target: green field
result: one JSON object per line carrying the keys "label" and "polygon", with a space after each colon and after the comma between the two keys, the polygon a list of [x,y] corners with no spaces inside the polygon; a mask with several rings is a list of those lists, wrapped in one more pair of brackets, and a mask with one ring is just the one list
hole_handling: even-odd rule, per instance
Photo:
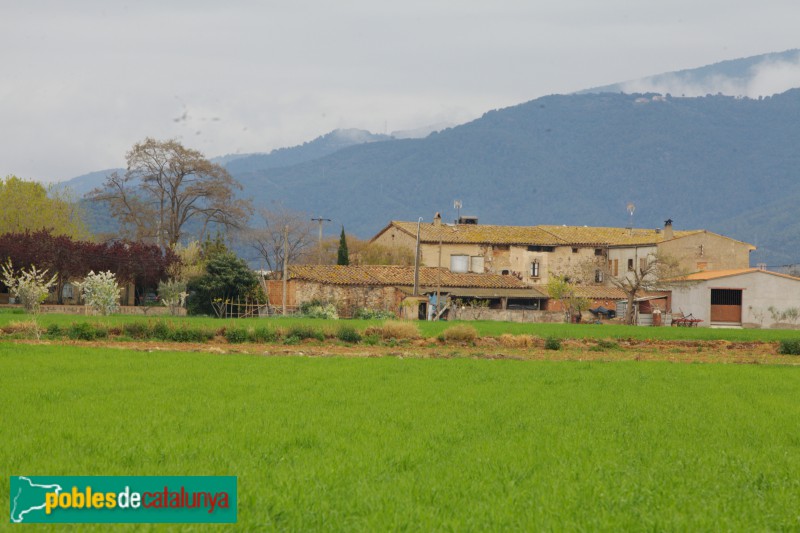
{"label": "green field", "polygon": [[[465,359],[336,358],[268,357],[168,352],[147,353],[113,349],[0,343],[0,470],[6,475],[236,475],[239,479],[239,527],[244,530],[614,530],[800,530],[800,370],[792,366],[550,362]],[[8,477],[0,486],[0,507],[9,508]]]}
{"label": "green field", "polygon": [[[721,340],[751,342],[768,342],[789,339],[800,339],[800,330],[776,329],[725,329],[673,327],[648,327],[607,324],[602,325],[586,324],[540,323],[536,324],[486,321],[452,322],[434,322],[423,321],[415,323],[424,337],[434,338],[446,329],[458,324],[466,324],[475,328],[480,336],[498,336],[506,334],[577,339],[692,340]],[[260,327],[287,328],[296,324],[310,325],[331,335],[344,323],[362,331],[368,327],[380,324],[382,320],[331,320],[287,317],[278,317],[266,319],[219,319],[207,317],[151,317],[116,315],[106,317],[75,315],[47,314],[37,317],[42,329],[54,324],[64,327],[77,322],[85,322],[115,326],[137,322],[148,323],[167,322],[178,327],[199,327],[216,329],[227,328],[246,328]],[[0,309],[0,329],[14,322],[30,321],[30,315],[5,312]]]}

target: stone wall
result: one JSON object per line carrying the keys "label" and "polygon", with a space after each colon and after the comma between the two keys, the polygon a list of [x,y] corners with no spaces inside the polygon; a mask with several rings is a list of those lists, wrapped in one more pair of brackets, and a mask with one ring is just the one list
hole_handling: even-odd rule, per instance
{"label": "stone wall", "polygon": [[512,309],[508,310],[496,309],[450,308],[448,319],[453,320],[478,320],[501,321],[532,323],[557,323],[564,322],[564,312],[557,312],[534,310],[520,310]]}
{"label": "stone wall", "polygon": [[340,316],[349,318],[358,308],[364,308],[376,310],[387,310],[397,313],[404,295],[394,287],[374,286],[349,286],[327,285],[308,281],[294,280],[295,286],[294,296],[298,305],[314,300],[318,300],[332,303],[336,306]]}
{"label": "stone wall", "polygon": [[[170,315],[169,309],[165,306],[120,306],[114,314],[149,316],[163,316]],[[41,313],[50,314],[89,315],[94,314],[86,306],[80,305],[65,305],[45,304],[41,306]],[[22,309],[22,305],[3,305],[2,308],[15,308]],[[186,316],[186,309],[178,309],[178,316]]]}

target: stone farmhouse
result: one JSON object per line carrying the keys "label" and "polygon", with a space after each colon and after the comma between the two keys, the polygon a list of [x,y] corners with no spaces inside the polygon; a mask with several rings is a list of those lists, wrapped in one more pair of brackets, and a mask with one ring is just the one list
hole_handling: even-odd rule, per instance
{"label": "stone farmhouse", "polygon": [[[414,267],[373,265],[355,266],[323,265],[297,265],[289,267],[289,275],[287,283],[287,306],[293,308],[302,303],[316,300],[336,303],[340,316],[351,316],[359,308],[391,311],[400,316],[417,319],[428,319],[432,313],[437,292],[444,299],[470,301],[476,299],[487,301],[492,307],[502,310],[517,307],[532,310],[544,309],[547,296],[535,288],[527,286],[515,277],[496,274],[457,273],[445,268],[420,267],[417,289],[418,297],[414,296]],[[273,308],[283,305],[282,281],[269,281],[268,286],[269,303]]]}
{"label": "stone farmhouse", "polygon": [[[433,222],[419,225],[421,264],[427,266],[443,266],[454,272],[489,273],[513,276],[532,287],[544,287],[551,274],[566,275],[583,285],[608,286],[607,275],[620,276],[642,266],[655,254],[668,255],[679,260],[681,270],[688,272],[749,267],[749,256],[755,246],[704,230],[674,230],[670,219],[663,228],[655,229],[546,225],[520,226],[480,225],[474,217],[465,219],[470,223],[444,224],[438,215]],[[393,221],[380,231],[371,241],[388,247],[399,246],[415,250],[418,223]]]}

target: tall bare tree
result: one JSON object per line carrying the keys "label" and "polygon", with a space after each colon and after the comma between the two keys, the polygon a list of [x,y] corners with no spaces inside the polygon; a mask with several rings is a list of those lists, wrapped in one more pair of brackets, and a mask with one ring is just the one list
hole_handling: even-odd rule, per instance
{"label": "tall bare tree", "polygon": [[632,324],[634,319],[633,310],[634,301],[641,292],[662,289],[668,279],[672,285],[686,273],[681,271],[679,261],[675,258],[662,254],[650,254],[640,262],[638,268],[635,267],[619,276],[612,276],[610,270],[607,266],[604,273],[606,279],[609,283],[625,292],[627,299],[627,303],[624,321],[628,324]]}
{"label": "tall bare tree", "polygon": [[273,277],[280,278],[283,269],[284,259],[284,228],[288,229],[287,250],[288,264],[310,263],[315,262],[317,244],[314,234],[314,227],[308,214],[289,210],[281,206],[270,209],[261,209],[259,213],[263,222],[263,226],[249,230],[245,235],[245,239],[265,263],[266,268],[274,273]]}
{"label": "tall bare tree", "polygon": [[107,203],[113,216],[120,222],[124,236],[139,240],[147,240],[171,246],[179,242],[185,235],[189,221],[200,224],[199,239],[203,239],[210,223],[230,228],[243,227],[252,211],[249,201],[237,199],[234,192],[242,188],[224,168],[207,160],[201,152],[183,147],[177,140],[160,141],[147,137],[143,142],[137,144],[126,154],[127,170],[123,176],[116,173],[109,176],[103,186],[89,193],[88,199]]}

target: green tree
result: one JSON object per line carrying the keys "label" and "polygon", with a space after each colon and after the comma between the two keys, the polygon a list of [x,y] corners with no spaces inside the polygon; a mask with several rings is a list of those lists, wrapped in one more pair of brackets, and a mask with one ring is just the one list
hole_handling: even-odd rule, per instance
{"label": "green tree", "polygon": [[337,265],[349,265],[349,256],[347,242],[345,232],[343,226],[342,226],[339,244],[337,256]]}
{"label": "green tree", "polygon": [[12,175],[0,181],[0,233],[22,233],[26,231],[48,230],[55,235],[65,235],[73,238],[80,239],[88,237],[88,232],[76,203],[72,202],[68,194],[51,186],[45,187],[41,184],[33,181],[26,181]]}
{"label": "green tree", "polygon": [[206,274],[188,281],[187,288],[189,295],[187,299],[187,310],[189,314],[214,314],[213,301],[233,301],[238,298],[243,300],[247,298],[260,300],[263,296],[257,275],[248,267],[246,262],[230,252],[216,253],[206,262]]}

